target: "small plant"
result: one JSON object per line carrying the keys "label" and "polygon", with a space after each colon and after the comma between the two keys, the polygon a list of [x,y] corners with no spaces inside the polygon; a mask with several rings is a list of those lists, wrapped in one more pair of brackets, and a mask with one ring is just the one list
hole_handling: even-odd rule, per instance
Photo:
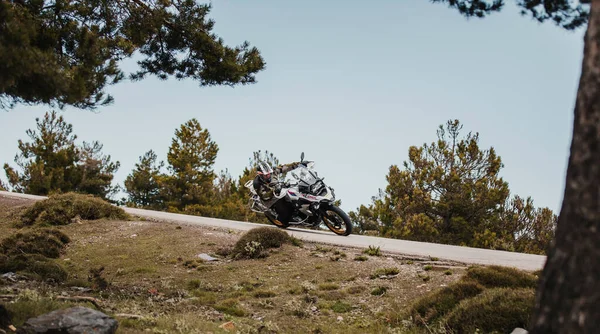
{"label": "small plant", "polygon": [[319,287],[320,290],[330,291],[331,290],[335,290],[339,289],[339,285],[335,283],[322,283],[324,284],[320,284]]}
{"label": "small plant", "polygon": [[298,247],[302,248],[303,246],[303,242],[302,240],[292,236],[291,235],[290,240],[292,245]]}
{"label": "small plant", "polygon": [[433,267],[430,265],[426,265],[423,267],[424,271],[430,271]]}
{"label": "small plant", "polygon": [[368,257],[364,255],[359,255],[361,256],[356,256],[354,259],[354,261],[359,261],[363,262],[368,260]]}
{"label": "small plant", "polygon": [[103,266],[96,268],[92,268],[89,270],[88,281],[91,282],[93,291],[94,290],[99,291],[106,289],[109,285],[108,281],[103,277],[103,272],[105,268]]}
{"label": "small plant", "polygon": [[378,245],[377,247],[370,245],[368,248],[363,251],[363,253],[364,253],[371,256],[381,256],[381,253],[380,248]]}
{"label": "small plant", "polygon": [[197,279],[192,279],[194,280],[190,280],[187,284],[188,289],[191,290],[199,289],[201,286],[201,281]]}
{"label": "small plant", "polygon": [[330,308],[331,310],[337,313],[346,313],[352,310],[352,306],[348,304],[341,301],[336,301]]}
{"label": "small plant", "polygon": [[347,289],[347,293],[352,294],[357,294],[362,292],[366,289],[365,288],[364,286],[353,286],[348,288]]}
{"label": "small plant", "polygon": [[387,290],[387,288],[383,286],[378,286],[371,291],[371,295],[378,296],[385,294]]}
{"label": "small plant", "polygon": [[431,280],[431,277],[428,275],[426,275],[422,277],[422,280],[425,282],[427,282]]}
{"label": "small plant", "polygon": [[254,292],[253,296],[256,298],[268,298],[275,297],[276,295],[276,293],[272,291],[266,290],[259,290],[255,292]]}
{"label": "small plant", "polygon": [[408,265],[411,265],[415,263],[413,262],[415,261],[410,260],[406,261],[407,266]]}
{"label": "small plant", "polygon": [[437,257],[431,257],[430,255],[430,261],[439,261],[439,258]]}
{"label": "small plant", "polygon": [[285,243],[290,243],[290,236],[285,232],[279,229],[272,227],[261,227],[259,228],[255,228],[247,232],[238,240],[233,249],[232,254],[236,259],[243,258],[261,258],[267,256],[266,250],[272,248],[279,248]]}
{"label": "small plant", "polygon": [[326,253],[331,251],[334,249],[331,247],[326,247],[318,245],[316,245],[315,250],[317,252]]}
{"label": "small plant", "polygon": [[375,273],[370,276],[371,279],[380,278],[385,278],[390,276],[394,276],[399,274],[399,269],[391,267],[392,268],[382,268],[375,271]]}
{"label": "small plant", "polygon": [[451,270],[447,270],[443,273],[446,275],[452,275],[453,274]]}

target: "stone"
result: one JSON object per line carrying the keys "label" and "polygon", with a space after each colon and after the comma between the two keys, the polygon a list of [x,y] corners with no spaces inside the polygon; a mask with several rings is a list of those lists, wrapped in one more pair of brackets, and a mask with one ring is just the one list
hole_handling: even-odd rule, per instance
{"label": "stone", "polygon": [[42,333],[55,333],[82,334],[86,333],[105,334],[111,334],[115,333],[118,327],[118,322],[109,316],[99,311],[80,306],[76,306],[71,308],[53,311],[34,318],[28,319],[21,328],[18,329],[17,333],[27,334]]}
{"label": "stone", "polygon": [[205,253],[201,253],[196,256],[205,261],[218,261],[218,259],[211,256]]}
{"label": "stone", "polygon": [[527,334],[528,332],[528,331],[522,328],[516,328],[510,333],[513,334]]}

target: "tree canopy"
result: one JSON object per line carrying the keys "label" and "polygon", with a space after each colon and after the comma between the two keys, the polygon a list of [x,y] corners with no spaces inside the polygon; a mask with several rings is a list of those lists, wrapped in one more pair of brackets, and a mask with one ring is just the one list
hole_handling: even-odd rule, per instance
{"label": "tree canopy", "polygon": [[212,32],[215,22],[207,18],[211,5],[199,4],[193,0],[154,1],[142,0],[17,0],[0,2],[0,102],[0,108],[9,108],[19,104],[45,104],[62,107],[69,105],[84,109],[93,109],[112,102],[113,98],[106,94],[106,87],[119,82],[127,76],[119,65],[122,60],[136,56],[138,69],[128,75],[131,80],[139,80],[149,75],[154,75],[161,79],[172,77],[179,79],[189,78],[198,82],[200,86],[250,84],[256,81],[255,75],[266,66],[258,49],[245,42],[235,47],[226,46],[223,40]]}
{"label": "tree canopy", "polygon": [[102,144],[96,141],[89,143],[84,141],[81,146],[75,143],[77,137],[73,132],[72,125],[66,122],[63,117],[54,111],[46,113],[43,119],[36,118],[37,130],[30,129],[26,131],[32,142],[18,141],[18,147],[21,152],[15,156],[15,162],[21,171],[15,169],[4,163],[4,167],[9,183],[15,191],[38,195],[44,195],[74,191],[92,194],[106,199],[115,192],[117,188],[111,185],[114,174],[120,166],[120,162],[111,162],[111,157],[101,154]]}
{"label": "tree canopy", "polygon": [[510,202],[508,184],[499,175],[503,164],[493,147],[482,149],[479,145],[479,134],[470,132],[461,137],[462,124],[457,120],[449,120],[444,126],[440,125],[437,131],[437,141],[417,147],[412,145],[407,152],[409,160],[404,162],[403,168],[392,164],[386,177],[388,184],[368,207],[363,205],[350,214],[359,232],[376,231],[382,236],[429,242],[464,245],[476,247],[544,253],[549,242],[548,235],[552,236],[555,217],[548,208],[538,212],[533,206],[533,202],[529,197],[526,206],[518,195]]}

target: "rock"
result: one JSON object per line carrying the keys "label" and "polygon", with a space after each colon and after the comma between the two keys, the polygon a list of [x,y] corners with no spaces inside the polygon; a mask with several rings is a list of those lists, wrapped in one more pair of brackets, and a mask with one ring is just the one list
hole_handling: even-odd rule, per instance
{"label": "rock", "polygon": [[24,334],[45,333],[58,333],[81,334],[85,333],[110,334],[115,333],[118,327],[118,322],[114,319],[103,313],[86,307],[79,306],[71,308],[59,310],[44,314],[35,318],[31,318],[16,332]]}
{"label": "rock", "polygon": [[210,256],[209,255],[205,253],[201,253],[196,256],[202,259],[202,260],[209,261],[218,261],[218,259]]}
{"label": "rock", "polygon": [[1,275],[0,277],[1,277],[6,280],[12,282],[16,282],[18,279],[18,275],[13,272],[8,272],[6,273]]}
{"label": "rock", "polygon": [[341,316],[338,316],[337,319],[338,322],[341,322],[345,319]]}
{"label": "rock", "polygon": [[510,333],[513,334],[527,334],[528,332],[528,331],[522,328],[516,328]]}

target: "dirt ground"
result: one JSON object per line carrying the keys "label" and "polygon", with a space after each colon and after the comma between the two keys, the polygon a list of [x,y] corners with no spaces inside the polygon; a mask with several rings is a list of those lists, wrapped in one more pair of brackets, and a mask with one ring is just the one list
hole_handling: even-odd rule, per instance
{"label": "dirt ground", "polygon": [[[51,310],[76,304],[98,309],[119,320],[119,333],[225,333],[230,332],[253,333],[364,333],[403,332],[402,328],[390,328],[387,319],[427,292],[444,286],[464,275],[464,267],[431,259],[414,259],[384,254],[373,256],[363,254],[363,249],[344,248],[305,242],[300,246],[288,245],[272,250],[266,259],[232,260],[222,255],[240,238],[242,232],[146,220],[135,217],[127,221],[82,221],[57,228],[69,236],[71,241],[58,261],[68,272],[70,278],[64,283],[52,284],[24,279],[0,281],[0,303],[23,313],[13,319],[14,326],[19,326],[28,318]],[[14,225],[24,207],[32,205],[33,201],[0,197],[0,239],[18,232]],[[384,269],[398,273],[385,277],[372,277],[375,272]],[[218,261],[203,261],[197,256],[203,253],[216,257]],[[100,274],[94,277],[89,270],[101,268]],[[93,302],[77,297],[93,297]]]}

